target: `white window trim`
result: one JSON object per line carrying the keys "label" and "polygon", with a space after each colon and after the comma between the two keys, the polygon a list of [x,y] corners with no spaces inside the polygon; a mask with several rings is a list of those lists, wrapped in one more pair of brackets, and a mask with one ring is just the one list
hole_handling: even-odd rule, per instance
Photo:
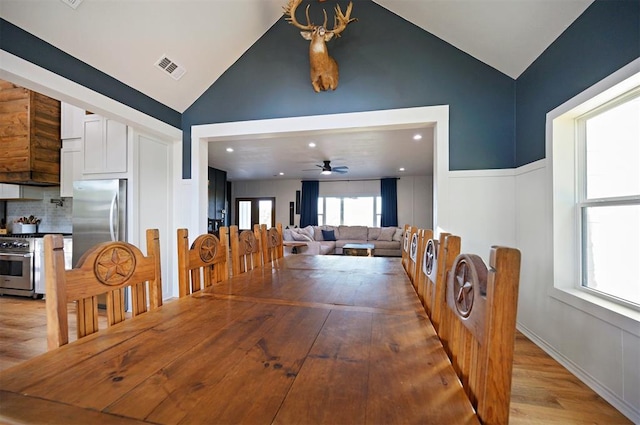
{"label": "white window trim", "polygon": [[619,304],[582,289],[580,282],[580,262],[581,254],[579,233],[580,229],[576,211],[576,195],[579,182],[576,179],[577,157],[575,119],[589,111],[619,96],[640,84],[640,58],[632,62],[548,113],[546,120],[546,152],[550,162],[548,177],[548,187],[552,190],[553,230],[553,286],[549,291],[549,295],[580,310],[595,316],[637,336],[640,336],[640,312],[630,307]]}

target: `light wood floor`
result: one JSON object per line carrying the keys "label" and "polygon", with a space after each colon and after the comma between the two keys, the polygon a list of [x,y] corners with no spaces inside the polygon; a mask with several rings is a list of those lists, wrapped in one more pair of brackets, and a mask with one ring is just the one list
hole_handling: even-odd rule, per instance
{"label": "light wood floor", "polygon": [[[510,424],[597,424],[608,425],[633,423],[620,413],[518,331],[516,338],[511,404]],[[0,371],[46,351],[46,324],[45,301],[5,296],[0,298]],[[75,326],[75,318],[72,314],[69,320],[70,327]]]}

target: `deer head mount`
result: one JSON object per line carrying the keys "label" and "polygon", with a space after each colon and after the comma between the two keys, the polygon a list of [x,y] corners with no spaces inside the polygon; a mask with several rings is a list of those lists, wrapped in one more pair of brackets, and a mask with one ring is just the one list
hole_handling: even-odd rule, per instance
{"label": "deer head mount", "polygon": [[302,30],[300,33],[305,39],[310,41],[309,53],[310,65],[310,75],[313,88],[316,92],[329,89],[333,90],[337,89],[339,76],[337,62],[328,53],[326,42],[330,41],[334,36],[338,38],[350,22],[357,21],[357,18],[350,18],[353,4],[350,2],[344,14],[341,10],[340,6],[336,4],[333,30],[327,29],[327,14],[325,9],[323,9],[324,17],[324,22],[321,26],[311,23],[309,15],[309,5],[307,5],[306,12],[307,25],[303,25],[298,22],[295,16],[297,7],[301,4],[302,0],[289,0],[289,3],[284,8],[285,19],[291,24]]}

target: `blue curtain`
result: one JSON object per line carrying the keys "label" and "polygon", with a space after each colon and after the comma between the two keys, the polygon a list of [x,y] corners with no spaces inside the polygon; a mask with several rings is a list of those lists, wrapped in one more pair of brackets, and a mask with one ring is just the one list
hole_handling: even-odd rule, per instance
{"label": "blue curtain", "polygon": [[318,211],[319,181],[302,181],[302,186],[300,228],[310,225],[318,225]]}
{"label": "blue curtain", "polygon": [[381,180],[381,201],[382,205],[381,218],[381,227],[398,227],[397,206],[397,178],[385,178]]}

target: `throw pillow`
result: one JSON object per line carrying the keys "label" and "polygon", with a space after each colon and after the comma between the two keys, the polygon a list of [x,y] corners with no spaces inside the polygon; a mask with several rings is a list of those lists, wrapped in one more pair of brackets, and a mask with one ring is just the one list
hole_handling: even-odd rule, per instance
{"label": "throw pillow", "polygon": [[335,235],[333,230],[322,230],[322,235],[324,240],[327,241],[336,241]]}
{"label": "throw pillow", "polygon": [[395,233],[392,240],[395,241],[402,241],[403,239],[403,228],[397,228],[395,231]]}
{"label": "throw pillow", "polygon": [[380,235],[378,236],[378,240],[381,241],[392,241],[394,236],[396,232],[396,228],[392,227],[386,227],[381,229]]}
{"label": "throw pillow", "polygon": [[308,236],[310,238],[308,239],[314,241],[314,230],[313,226],[309,225],[303,228],[300,228],[300,232]]}
{"label": "throw pillow", "polygon": [[296,241],[312,241],[312,239],[306,234],[302,232],[293,231],[292,234],[293,239]]}

